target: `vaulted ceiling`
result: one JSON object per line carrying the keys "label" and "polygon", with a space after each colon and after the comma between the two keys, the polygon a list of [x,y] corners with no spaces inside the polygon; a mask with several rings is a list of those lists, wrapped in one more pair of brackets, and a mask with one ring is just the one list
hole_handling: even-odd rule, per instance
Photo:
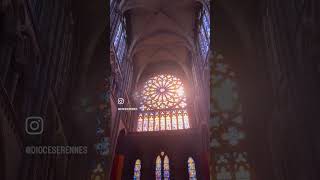
{"label": "vaulted ceiling", "polygon": [[161,66],[158,64],[174,63],[186,73],[190,67],[190,57],[195,48],[196,21],[198,12],[201,5],[194,0],[183,0],[179,1],[165,0],[129,0],[125,1],[122,1],[121,8],[122,12],[125,14],[127,26],[127,32],[129,40],[129,56],[132,60],[134,64],[134,70],[137,81],[146,69],[153,71],[160,70]]}

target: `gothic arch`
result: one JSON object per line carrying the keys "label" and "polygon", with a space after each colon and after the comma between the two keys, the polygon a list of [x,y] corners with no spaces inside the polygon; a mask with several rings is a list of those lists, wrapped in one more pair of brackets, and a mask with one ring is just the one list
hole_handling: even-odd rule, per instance
{"label": "gothic arch", "polygon": [[133,40],[128,50],[128,55],[132,57],[133,55],[139,51],[140,46],[146,46],[144,45],[140,45],[144,42],[160,35],[166,35],[174,37],[177,37],[174,39],[179,40],[181,40],[181,45],[180,43],[176,45],[183,46],[193,53],[195,52],[195,47],[191,44],[193,44],[191,40],[178,32],[170,30],[162,29],[164,30],[159,30],[148,33],[144,35],[141,35],[140,37]]}
{"label": "gothic arch", "polygon": [[188,50],[194,52],[195,47],[191,44],[193,44],[191,39],[184,35],[179,32],[171,30],[162,29],[162,30],[153,31],[140,36],[133,40],[130,46],[129,51],[129,55],[133,55],[137,50],[136,49],[144,45],[140,45],[144,42],[151,39],[161,35],[166,35],[170,36],[175,37],[176,40],[179,41],[181,40],[181,45],[185,46]]}
{"label": "gothic arch", "polygon": [[[186,88],[190,89],[190,92],[192,92],[190,87],[192,87],[193,81],[192,75],[191,74],[188,68],[184,65],[180,63],[172,61],[162,61],[162,64],[164,65],[159,65],[159,63],[152,63],[146,64],[142,67],[141,67],[139,72],[136,73],[135,80],[136,87],[142,83],[149,77],[154,73],[165,72],[171,74],[173,74],[181,78],[185,83]],[[170,67],[171,65],[171,69]]]}

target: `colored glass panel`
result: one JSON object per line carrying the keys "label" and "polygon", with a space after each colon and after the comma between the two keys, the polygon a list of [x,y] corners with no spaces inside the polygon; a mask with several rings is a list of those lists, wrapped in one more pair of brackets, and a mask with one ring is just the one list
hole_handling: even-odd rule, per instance
{"label": "colored glass panel", "polygon": [[206,61],[209,50],[210,40],[210,17],[207,9],[205,8],[204,7],[202,11],[200,14],[200,18],[201,22],[199,28],[199,45],[201,54],[203,58],[204,59],[205,59]]}
{"label": "colored glass panel", "polygon": [[171,118],[168,112],[166,115],[166,130],[171,130]]}
{"label": "colored glass panel", "polygon": [[139,114],[137,126],[137,131],[142,131],[142,125],[143,123],[142,114]]}
{"label": "colored glass panel", "polygon": [[161,170],[161,160],[160,156],[157,156],[156,161],[156,168],[155,172],[156,180],[161,180],[162,175]]}
{"label": "colored glass panel", "polygon": [[183,116],[184,125],[185,129],[188,129],[189,127],[189,118],[186,110],[185,109]]}
{"label": "colored glass panel", "polygon": [[154,130],[157,131],[159,131],[160,124],[159,121],[159,117],[158,113],[156,113],[155,118],[155,126]]}
{"label": "colored glass panel", "polygon": [[[137,131],[150,131],[169,130],[186,129],[190,128],[188,114],[186,110],[187,105],[186,101],[186,97],[184,87],[182,81],[178,78],[172,75],[168,74],[155,75],[157,76],[152,77],[145,82],[140,95],[139,95],[141,102],[140,101],[141,106],[140,108],[144,115],[141,129],[139,124],[137,126]],[[180,112],[180,114],[177,113]]]}
{"label": "colored glass panel", "polygon": [[178,129],[183,129],[183,118],[180,110],[178,113],[177,119],[178,117]]}
{"label": "colored glass panel", "polygon": [[169,75],[165,74],[167,75],[158,75],[151,78],[145,83],[144,88],[142,94],[144,98],[143,99],[143,103],[147,108],[147,110],[165,109],[176,108],[183,108],[180,106],[181,102],[185,102],[185,97],[184,86],[181,80],[173,75]]}
{"label": "colored glass panel", "polygon": [[189,180],[197,180],[196,176],[196,172],[195,163],[193,159],[194,158],[189,157],[188,160],[188,166]]}
{"label": "colored glass panel", "polygon": [[126,42],[126,37],[125,26],[123,22],[123,19],[121,19],[117,24],[115,32],[115,35],[113,41],[113,47],[115,51],[118,62],[121,63],[123,61],[126,50],[127,45]]}
{"label": "colored glass panel", "polygon": [[140,180],[141,174],[141,162],[138,158],[135,163],[134,171],[134,175],[133,179],[136,180]]}
{"label": "colored glass panel", "polygon": [[160,126],[161,130],[165,130],[165,117],[163,113],[161,113],[160,118]]}
{"label": "colored glass panel", "polygon": [[172,114],[172,130],[176,130],[177,128],[177,120],[175,110]]}
{"label": "colored glass panel", "polygon": [[144,116],[143,127],[143,131],[148,131],[148,116],[146,113]]}
{"label": "colored glass panel", "polygon": [[154,118],[153,114],[150,114],[149,119],[149,131],[153,131],[154,129]]}
{"label": "colored glass panel", "polygon": [[170,173],[169,160],[168,156],[165,156],[164,159],[163,174],[164,180],[169,180],[170,178]]}

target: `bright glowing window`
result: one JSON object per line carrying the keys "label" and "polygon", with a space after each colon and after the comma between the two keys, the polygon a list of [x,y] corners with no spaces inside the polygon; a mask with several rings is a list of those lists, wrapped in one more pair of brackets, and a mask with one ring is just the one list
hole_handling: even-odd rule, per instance
{"label": "bright glowing window", "polygon": [[155,171],[156,175],[155,173],[156,177],[156,180],[161,180],[162,175],[161,170],[161,160],[160,156],[157,156],[156,161],[156,173]]}
{"label": "bright glowing window", "polygon": [[164,161],[163,172],[164,180],[169,180],[170,178],[170,171],[169,160],[168,156],[166,156],[164,157]]}
{"label": "bright glowing window", "polygon": [[199,43],[201,54],[204,59],[208,59],[207,58],[210,42],[210,16],[208,11],[206,7],[204,7],[200,14],[199,19],[200,17],[199,35]]}
{"label": "bright glowing window", "polygon": [[121,63],[125,57],[127,47],[126,38],[127,40],[126,31],[126,25],[124,17],[120,15],[122,17],[120,18],[115,18],[119,16],[119,15],[116,10],[119,5],[119,1],[115,2],[116,3],[111,4],[111,11],[112,11],[110,15],[111,23],[110,22],[111,34],[112,44],[110,44],[116,54],[116,58],[119,63]]}
{"label": "bright glowing window", "polygon": [[185,91],[184,86],[181,80],[173,75],[166,74],[163,74],[152,77],[145,82],[141,95],[141,110],[138,116],[137,127],[137,131],[150,131],[169,130],[186,129],[190,128],[189,117],[186,109],[187,107]]}
{"label": "bright glowing window", "polygon": [[136,180],[140,180],[141,174],[141,162],[138,158],[135,163],[134,170],[134,178],[132,179]]}
{"label": "bright glowing window", "polygon": [[[169,158],[164,152],[160,152],[162,153],[156,158],[156,167],[155,172],[156,180],[162,180],[160,179],[166,180],[170,180],[170,171]],[[163,165],[162,163],[163,161]]]}
{"label": "bright glowing window", "polygon": [[189,157],[188,160],[188,166],[189,180],[197,180],[196,176],[196,172],[195,163],[193,159],[194,158]]}

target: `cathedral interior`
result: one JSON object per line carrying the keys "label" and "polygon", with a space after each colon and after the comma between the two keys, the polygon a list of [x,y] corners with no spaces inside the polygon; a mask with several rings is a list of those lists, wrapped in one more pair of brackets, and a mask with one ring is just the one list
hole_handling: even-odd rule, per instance
{"label": "cathedral interior", "polygon": [[59,0],[52,1],[37,0],[0,0],[0,180],[9,180],[167,180],[320,180],[320,142],[318,133],[320,125],[319,103],[320,99],[320,1],[314,0],[204,0]]}

